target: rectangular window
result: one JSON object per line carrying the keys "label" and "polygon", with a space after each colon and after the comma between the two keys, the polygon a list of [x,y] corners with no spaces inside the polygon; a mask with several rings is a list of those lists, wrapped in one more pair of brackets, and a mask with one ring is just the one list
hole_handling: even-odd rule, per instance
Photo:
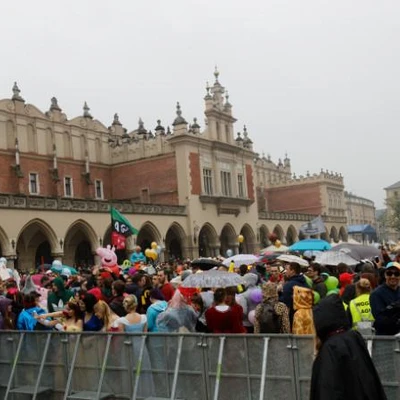
{"label": "rectangular window", "polygon": [[103,184],[101,180],[95,180],[95,195],[96,199],[103,199]]}
{"label": "rectangular window", "polygon": [[212,175],[212,170],[207,168],[203,168],[203,177],[204,191],[207,195],[211,195],[213,194]]}
{"label": "rectangular window", "polygon": [[39,177],[37,173],[30,173],[29,176],[29,193],[32,194],[39,194]]}
{"label": "rectangular window", "polygon": [[231,177],[231,173],[226,171],[221,171],[221,183],[222,195],[227,196],[232,196]]}
{"label": "rectangular window", "polygon": [[242,174],[238,174],[237,178],[238,180],[238,195],[240,198],[244,198],[245,197],[244,192],[244,185],[243,176]]}
{"label": "rectangular window", "polygon": [[70,177],[65,177],[64,180],[64,193],[65,197],[73,197],[73,187],[72,178]]}

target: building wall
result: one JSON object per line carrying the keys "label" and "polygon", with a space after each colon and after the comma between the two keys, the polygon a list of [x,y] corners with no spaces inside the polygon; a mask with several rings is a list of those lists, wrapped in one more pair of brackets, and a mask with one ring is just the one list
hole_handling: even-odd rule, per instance
{"label": "building wall", "polygon": [[348,221],[348,225],[369,224],[376,228],[377,223],[376,222],[375,207],[374,202],[368,199],[345,192],[346,210],[346,214]]}
{"label": "building wall", "polygon": [[265,192],[268,205],[268,211],[273,212],[287,212],[311,214],[316,215],[320,215],[323,209],[321,201],[320,190],[320,183],[306,183],[302,185],[279,187],[272,187],[266,190]]}
{"label": "building wall", "polygon": [[[121,209],[139,230],[138,238],[143,234],[157,242],[164,242],[172,230],[183,246],[183,256],[198,257],[200,237],[208,236],[209,255],[217,255],[227,244],[238,251],[237,235],[242,234],[246,239],[241,251],[253,252],[260,248],[260,226],[265,226],[264,231],[280,231],[284,243],[289,230],[291,238],[298,238],[298,229],[314,215],[329,213],[327,189],[343,190],[343,180],[336,175],[325,173],[292,179],[289,157],[276,163],[255,153],[247,128],[243,127],[243,136],[234,137],[234,124],[236,120],[232,115],[232,109],[216,76],[216,81],[205,97],[206,124],[203,130],[196,124],[188,125],[178,104],[172,135],[169,130],[155,136],[146,130],[141,120],[138,129],[128,132],[119,121],[117,114],[109,128],[91,116],[86,106],[82,116],[69,119],[52,100],[52,107],[45,113],[20,98],[0,100],[0,162],[5,168],[0,169],[0,235],[1,253],[10,257],[19,257],[29,264],[41,242],[49,241],[53,256],[73,260],[73,248],[82,237],[90,240],[92,251],[101,244],[110,221],[108,211],[111,205],[121,205]],[[29,172],[39,174],[40,191],[36,196],[29,193]],[[204,193],[203,167],[211,168],[213,193]],[[331,225],[326,229],[344,233],[343,218],[326,220]],[[65,199],[64,177],[72,177],[73,194],[71,199]],[[97,197],[97,181],[102,183],[102,196]],[[12,168],[16,163],[18,153],[21,159],[18,168]],[[268,212],[279,212],[271,216]]]}
{"label": "building wall", "polygon": [[133,163],[117,165],[111,169],[112,195],[113,199],[129,199],[135,202],[142,203],[177,205],[178,201],[177,178],[177,162],[174,152],[157,157],[136,161]]}

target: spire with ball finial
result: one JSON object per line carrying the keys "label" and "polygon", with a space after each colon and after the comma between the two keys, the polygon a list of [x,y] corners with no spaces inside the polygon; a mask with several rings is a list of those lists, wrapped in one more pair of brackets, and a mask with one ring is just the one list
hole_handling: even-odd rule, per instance
{"label": "spire with ball finial", "polygon": [[84,118],[88,118],[92,119],[93,118],[91,114],[90,115],[90,110],[89,105],[88,107],[86,100],[84,103],[83,109],[84,113],[83,111],[83,116]]}
{"label": "spire with ball finial", "polygon": [[187,124],[186,120],[182,117],[182,113],[181,109],[180,104],[178,101],[176,107],[176,112],[177,116],[174,121],[172,125],[174,126],[183,124]]}

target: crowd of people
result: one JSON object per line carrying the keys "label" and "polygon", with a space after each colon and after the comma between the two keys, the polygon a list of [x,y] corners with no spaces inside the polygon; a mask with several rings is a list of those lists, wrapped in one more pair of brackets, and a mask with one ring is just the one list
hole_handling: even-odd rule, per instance
{"label": "crowd of people", "polygon": [[[199,332],[223,334],[246,333],[276,333],[315,334],[313,310],[318,302],[328,296],[339,297],[346,315],[347,327],[365,334],[392,335],[400,333],[400,254],[395,259],[365,260],[354,270],[343,264],[336,266],[321,266],[310,259],[307,268],[296,262],[275,261],[270,264],[241,265],[232,269],[243,278],[243,284],[233,287],[189,288],[182,284],[191,274],[204,272],[190,261],[147,264],[144,259],[117,269],[97,265],[90,268],[78,268],[78,274],[73,274],[65,268],[58,272],[39,270],[34,275],[22,274],[20,283],[12,277],[0,282],[0,329],[37,330],[129,332]],[[221,265],[217,269],[228,271],[229,267]]]}

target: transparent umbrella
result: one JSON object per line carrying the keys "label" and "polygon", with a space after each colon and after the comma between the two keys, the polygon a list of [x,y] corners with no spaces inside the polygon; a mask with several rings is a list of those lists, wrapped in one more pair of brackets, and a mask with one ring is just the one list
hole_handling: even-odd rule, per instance
{"label": "transparent umbrella", "polygon": [[231,262],[233,261],[236,267],[238,267],[243,264],[247,265],[255,263],[259,261],[259,257],[252,254],[237,254],[233,256],[225,259],[222,264],[228,267],[229,267]]}
{"label": "transparent umbrella", "polygon": [[193,288],[202,288],[225,287],[232,287],[243,284],[245,283],[244,279],[239,275],[235,273],[231,273],[223,271],[211,270],[190,275],[183,281],[182,287]]}
{"label": "transparent umbrella", "polygon": [[339,251],[331,251],[333,250],[325,252],[316,255],[315,262],[325,265],[329,265],[336,266],[341,263],[344,263],[350,266],[353,265],[357,265],[359,261],[355,259],[349,255],[343,252]]}

